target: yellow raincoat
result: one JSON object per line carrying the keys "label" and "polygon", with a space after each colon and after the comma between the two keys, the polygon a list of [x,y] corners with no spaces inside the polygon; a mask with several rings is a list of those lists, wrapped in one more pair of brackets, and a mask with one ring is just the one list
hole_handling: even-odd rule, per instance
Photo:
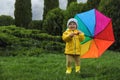
{"label": "yellow raincoat", "polygon": [[67,42],[66,43],[65,50],[65,54],[76,55],[80,55],[81,49],[80,51],[81,47],[80,42],[84,40],[85,38],[84,33],[78,34],[80,35],[75,35],[72,37],[69,36],[70,34],[74,32],[75,33],[79,32],[78,31],[77,29],[73,31],[69,29],[68,29],[63,33],[62,37],[63,41]]}

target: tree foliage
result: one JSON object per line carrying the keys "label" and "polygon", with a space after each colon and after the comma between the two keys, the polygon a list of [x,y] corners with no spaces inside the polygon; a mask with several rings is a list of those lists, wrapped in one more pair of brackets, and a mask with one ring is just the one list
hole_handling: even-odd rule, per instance
{"label": "tree foliage", "polygon": [[16,0],[15,5],[15,9],[14,13],[15,19],[15,25],[17,26],[26,27],[27,28],[29,23],[32,21],[32,17],[31,6],[31,0]]}
{"label": "tree foliage", "polygon": [[68,0],[67,8],[72,2],[77,2],[77,0]]}
{"label": "tree foliage", "polygon": [[45,17],[49,11],[57,7],[59,7],[59,1],[57,0],[44,0],[44,11],[43,18],[45,18]]}
{"label": "tree foliage", "polygon": [[43,21],[41,20],[32,20],[28,26],[30,29],[37,29],[42,30],[42,25]]}
{"label": "tree foliage", "polygon": [[48,12],[48,15],[47,13],[45,20],[44,18],[43,26],[43,30],[48,33],[54,35],[61,35],[62,33],[62,26],[64,17],[63,16],[63,12],[60,8],[56,8]]}
{"label": "tree foliage", "polygon": [[97,9],[99,6],[99,4],[101,0],[88,0],[87,2],[88,6],[90,9],[95,8]]}
{"label": "tree foliage", "polygon": [[5,15],[1,15],[0,18],[0,26],[4,26],[13,25],[14,23],[14,19],[10,16]]}

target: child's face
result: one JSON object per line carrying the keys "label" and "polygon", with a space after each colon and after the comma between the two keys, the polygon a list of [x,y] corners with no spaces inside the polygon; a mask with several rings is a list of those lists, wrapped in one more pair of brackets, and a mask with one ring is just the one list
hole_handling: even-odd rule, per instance
{"label": "child's face", "polygon": [[75,22],[70,22],[68,26],[70,30],[75,30],[77,26]]}

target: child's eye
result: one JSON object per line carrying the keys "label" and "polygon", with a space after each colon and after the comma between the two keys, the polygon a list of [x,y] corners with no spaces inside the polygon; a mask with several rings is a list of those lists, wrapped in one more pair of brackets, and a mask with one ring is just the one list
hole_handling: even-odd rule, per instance
{"label": "child's eye", "polygon": [[73,22],[68,25],[75,25],[77,24]]}

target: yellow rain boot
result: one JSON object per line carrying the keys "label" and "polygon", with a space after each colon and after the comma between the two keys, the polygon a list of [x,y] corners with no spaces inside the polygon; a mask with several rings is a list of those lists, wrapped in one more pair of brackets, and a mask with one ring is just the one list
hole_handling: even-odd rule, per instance
{"label": "yellow rain boot", "polygon": [[66,74],[71,74],[72,71],[71,67],[67,67]]}
{"label": "yellow rain boot", "polygon": [[76,73],[80,73],[80,66],[76,66],[75,69],[76,69]]}

